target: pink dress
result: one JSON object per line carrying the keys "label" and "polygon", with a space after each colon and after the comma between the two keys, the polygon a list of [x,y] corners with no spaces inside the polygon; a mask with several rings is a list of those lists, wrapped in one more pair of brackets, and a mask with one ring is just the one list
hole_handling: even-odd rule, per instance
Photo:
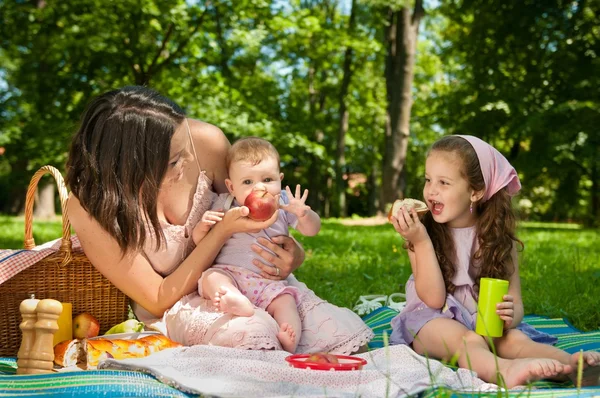
{"label": "pink dress", "polygon": [[[239,317],[214,311],[210,301],[202,298],[196,292],[182,298],[158,320],[139,305],[134,305],[134,311],[139,320],[165,333],[172,339],[186,345],[206,344],[247,349],[282,349],[276,335],[279,330],[277,323],[265,310],[257,309],[253,317]],[[321,351],[327,351],[339,354],[348,354],[356,351],[373,337],[373,332],[358,316],[348,309],[335,306],[321,299],[291,274],[287,281],[289,286],[303,293],[301,302],[298,308],[303,326],[302,336],[297,349],[298,353]],[[201,219],[204,212],[209,209],[217,196],[212,190],[212,182],[202,170],[199,177],[191,211],[185,224],[181,226],[162,223],[167,245],[157,252],[153,242],[148,243],[145,254],[155,270],[163,276],[172,273],[194,248],[192,237],[192,229]]]}
{"label": "pink dress", "polygon": [[[474,331],[477,313],[477,303],[479,286],[475,283],[477,279],[479,270],[471,259],[478,246],[475,226],[463,228],[450,228],[456,250],[456,272],[452,280],[456,288],[454,294],[448,294],[445,305],[440,309],[429,308],[417,295],[413,274],[406,283],[406,305],[399,315],[394,318],[391,323],[393,332],[390,337],[390,344],[411,344],[415,336],[426,323],[435,318],[444,318],[453,319],[459,322],[469,329]],[[557,341],[553,336],[539,331],[524,322],[516,327],[537,342],[553,344]]]}
{"label": "pink dress", "polygon": [[[261,277],[261,269],[255,266],[252,261],[260,257],[252,251],[251,246],[256,243],[259,236],[268,239],[275,236],[289,236],[289,227],[295,228],[298,221],[296,216],[280,208],[278,214],[278,219],[273,225],[256,233],[236,233],[224,244],[215,260],[215,264],[211,268],[210,272],[219,272],[229,277],[239,290],[243,294],[256,306],[266,310],[270,303],[277,297],[283,294],[289,294],[295,299],[297,306],[300,306],[305,292],[289,285],[288,280],[276,281]],[[239,207],[239,203],[229,194],[221,194],[212,206],[212,210],[224,209],[228,210],[232,207]],[[198,282],[198,292],[202,297],[202,280],[209,272],[205,272]],[[285,190],[281,192],[281,199],[285,205],[289,203]]]}

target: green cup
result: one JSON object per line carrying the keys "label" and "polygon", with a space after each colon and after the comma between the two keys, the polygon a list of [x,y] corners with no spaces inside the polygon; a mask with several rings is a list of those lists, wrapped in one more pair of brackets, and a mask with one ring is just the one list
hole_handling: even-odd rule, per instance
{"label": "green cup", "polygon": [[508,293],[509,282],[506,280],[490,278],[480,278],[479,298],[478,303],[476,325],[476,333],[483,336],[494,337],[501,337],[503,334],[503,326],[504,322],[496,312],[496,305],[503,301],[503,296]]}

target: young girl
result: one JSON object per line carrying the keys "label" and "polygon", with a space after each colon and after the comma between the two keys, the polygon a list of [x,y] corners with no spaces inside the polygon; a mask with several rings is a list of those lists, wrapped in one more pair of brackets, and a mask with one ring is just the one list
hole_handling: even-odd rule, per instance
{"label": "young girl", "polygon": [[[523,315],[518,267],[517,246],[524,246],[515,236],[515,218],[511,206],[511,196],[517,193],[521,186],[515,170],[497,150],[475,136],[445,136],[432,145],[426,160],[425,184],[423,194],[430,211],[420,221],[414,209],[410,212],[403,208],[392,220],[395,230],[406,240],[412,273],[406,285],[407,306],[392,322],[393,331],[390,340],[392,344],[412,344],[415,351],[438,359],[449,360],[456,355],[460,367],[473,369],[482,380],[504,385],[509,388],[534,380],[546,378],[575,378],[579,354],[571,354],[539,341],[548,342],[546,335],[521,322]],[[504,335],[492,340],[498,357],[496,361],[485,338],[474,332],[477,310],[478,282],[481,277],[507,279],[510,283],[508,293],[497,306],[497,313],[504,322]],[[587,351],[583,354],[584,372],[583,385],[597,385],[600,371],[600,353]]]}
{"label": "young girl", "polygon": [[[199,294],[211,299],[218,310],[240,316],[250,316],[254,314],[254,306],[264,309],[276,320],[280,328],[277,336],[284,350],[294,353],[298,347],[303,326],[300,313],[306,310],[309,300],[303,299],[307,297],[308,289],[290,286],[288,280],[270,279],[263,277],[254,262],[259,260],[252,254],[251,246],[259,236],[268,239],[272,236],[288,235],[288,225],[306,236],[316,235],[320,229],[320,217],[305,204],[308,192],[302,193],[299,185],[293,195],[288,186],[285,191],[280,190],[283,177],[279,167],[280,157],[274,146],[264,139],[251,137],[237,140],[230,149],[227,158],[227,168],[230,176],[225,181],[230,194],[221,194],[213,204],[211,212],[206,212],[201,221],[193,232],[193,239],[197,244],[216,222],[220,221],[229,208],[242,206],[247,196],[254,191],[266,191],[278,198],[281,194],[282,204],[277,212],[277,221],[268,228],[254,234],[248,233],[236,233],[225,243],[215,261],[215,265],[204,273],[198,284]],[[353,332],[359,333],[355,339],[359,342],[361,335],[371,335],[359,317],[349,311],[339,309],[328,314],[332,318],[341,317],[352,326]],[[320,339],[333,341],[337,336],[320,335]],[[275,277],[279,277],[279,269],[275,268]],[[320,327],[314,333],[322,334]],[[322,319],[322,323],[327,323],[328,319]]]}

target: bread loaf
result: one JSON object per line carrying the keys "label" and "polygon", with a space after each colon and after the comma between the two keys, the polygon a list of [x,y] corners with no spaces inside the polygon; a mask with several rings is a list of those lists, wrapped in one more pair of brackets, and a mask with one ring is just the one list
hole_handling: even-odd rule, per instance
{"label": "bread loaf", "polygon": [[388,214],[388,220],[392,221],[391,220],[392,216],[398,218],[400,209],[403,207],[407,207],[408,210],[414,208],[418,215],[424,214],[429,210],[425,202],[415,199],[407,198],[403,200],[396,200],[393,204]]}
{"label": "bread loaf", "polygon": [[135,358],[144,357],[164,349],[182,346],[163,335],[157,334],[130,340],[101,338],[77,340],[71,340],[60,343],[54,347],[55,357],[55,363],[60,366],[72,366],[77,364],[87,369],[95,368],[101,360],[110,358],[119,359]]}
{"label": "bread loaf", "polygon": [[67,340],[57,344],[54,348],[54,363],[62,367],[76,366],[79,361],[79,358],[81,354],[80,347],[80,340],[76,339],[71,340]]}

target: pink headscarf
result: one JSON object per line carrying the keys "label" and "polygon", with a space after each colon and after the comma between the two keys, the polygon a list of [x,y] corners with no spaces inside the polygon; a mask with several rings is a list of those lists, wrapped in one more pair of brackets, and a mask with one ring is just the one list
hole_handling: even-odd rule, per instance
{"label": "pink headscarf", "polygon": [[493,147],[484,141],[474,136],[466,135],[456,135],[468,141],[474,149],[478,157],[486,188],[482,201],[485,202],[501,189],[507,187],[508,194],[512,196],[516,194],[521,188],[521,184],[515,169],[501,153]]}

